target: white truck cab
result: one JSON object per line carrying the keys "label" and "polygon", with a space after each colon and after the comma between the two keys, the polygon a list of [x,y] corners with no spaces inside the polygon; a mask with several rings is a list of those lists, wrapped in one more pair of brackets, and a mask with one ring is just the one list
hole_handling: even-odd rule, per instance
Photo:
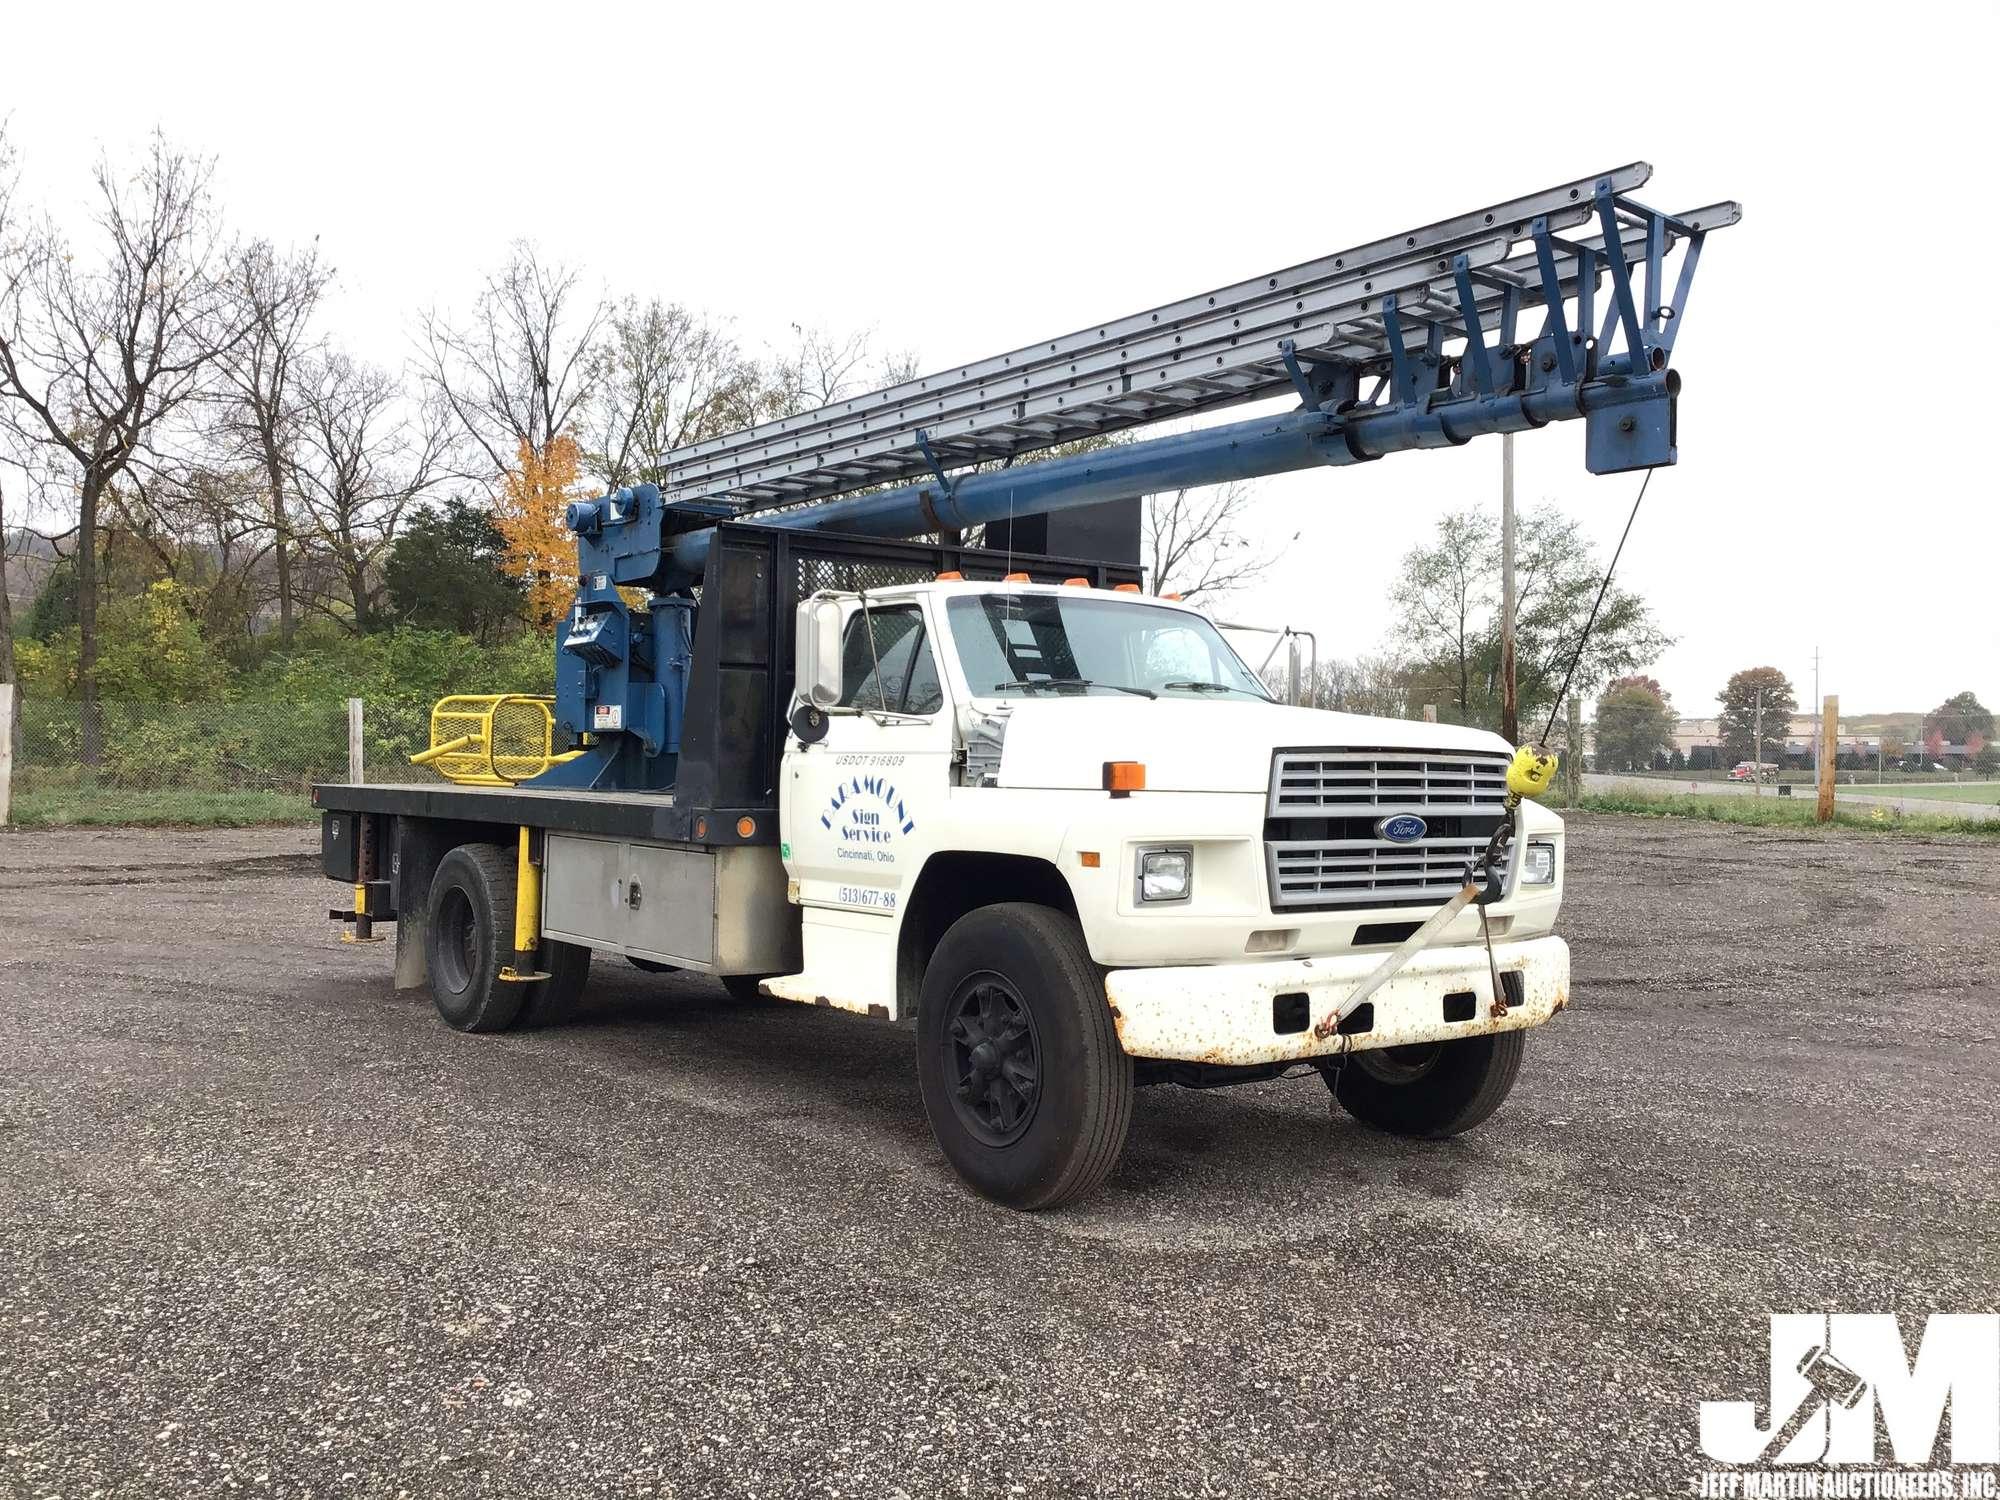
{"label": "white truck cab", "polygon": [[781,763],[781,857],[803,928],[803,969],[765,981],[772,996],[917,1022],[925,1101],[946,1152],[975,1187],[1003,1201],[1039,1207],[1095,1185],[1121,1145],[1131,1081],[1234,1082],[1309,1063],[1322,1069],[1341,1104],[1370,1124],[1426,1136],[1467,1130],[1499,1105],[1519,1063],[1521,1035],[1567,1003],[1568,953],[1554,929],[1563,869],[1561,820],[1524,802],[1496,901],[1465,910],[1331,1035],[1314,1027],[1465,882],[1502,816],[1510,746],[1482,730],[1300,709],[1275,702],[1203,613],[1171,600],[1086,586],[942,581],[857,593],[820,593],[799,607],[795,728]]}

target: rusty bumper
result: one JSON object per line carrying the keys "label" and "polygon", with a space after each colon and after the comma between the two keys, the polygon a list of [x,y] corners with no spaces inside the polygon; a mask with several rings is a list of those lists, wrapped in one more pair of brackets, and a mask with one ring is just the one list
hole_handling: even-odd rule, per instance
{"label": "rusty bumper", "polygon": [[[1317,1040],[1309,1026],[1291,1030],[1300,1014],[1316,1019],[1334,1007],[1379,965],[1381,953],[1358,953],[1309,959],[1111,971],[1104,984],[1122,1047],[1133,1057],[1218,1064],[1255,1064],[1338,1055],[1344,1052],[1451,1039],[1540,1025],[1568,1003],[1569,952],[1563,939],[1549,936],[1493,945],[1498,972],[1521,974],[1519,1003],[1496,1006],[1484,946],[1460,945],[1421,951],[1356,1013],[1350,1033]],[[1280,996],[1306,995],[1304,1008]]]}

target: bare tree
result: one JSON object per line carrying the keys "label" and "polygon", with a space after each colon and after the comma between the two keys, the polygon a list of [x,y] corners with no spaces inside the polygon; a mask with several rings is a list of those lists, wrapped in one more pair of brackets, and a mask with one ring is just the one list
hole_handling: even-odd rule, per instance
{"label": "bare tree", "polygon": [[336,354],[301,369],[300,437],[291,464],[291,478],[312,534],[337,579],[356,634],[371,630],[382,591],[380,565],[407,507],[441,479],[450,419],[442,401],[435,399],[412,410],[407,394],[390,374]]}
{"label": "bare tree", "polygon": [[317,246],[286,254],[261,239],[237,255],[230,282],[247,333],[222,365],[228,393],[220,414],[221,433],[257,467],[263,479],[262,510],[270,531],[281,640],[290,641],[295,623],[294,561],[298,546],[289,494],[288,467],[300,424],[297,384],[300,362],[313,352],[312,319],[333,272],[319,261]]}
{"label": "bare tree", "polygon": [[423,378],[446,407],[479,458],[473,476],[487,483],[514,469],[521,445],[540,455],[554,436],[569,429],[593,394],[601,369],[599,342],[611,310],[607,298],[584,291],[577,270],[558,263],[544,263],[532,243],[516,242],[506,267],[488,278],[463,329],[433,309],[420,319]]}
{"label": "bare tree", "polygon": [[211,463],[205,453],[185,458],[149,454],[147,462],[135,462],[119,483],[106,490],[105,503],[116,519],[104,525],[108,556],[112,538],[136,540],[150,559],[151,571],[182,584],[182,598],[205,631],[217,635],[249,636],[262,602],[256,576],[272,550],[272,538],[264,510],[267,496],[263,475],[252,466]]}
{"label": "bare tree", "polygon": [[53,225],[45,223],[16,242],[0,230],[9,263],[0,273],[0,398],[12,423],[35,443],[65,456],[78,491],[80,529],[76,558],[80,635],[78,683],[84,706],[82,757],[91,764],[98,758],[95,539],[100,501],[162,422],[198,395],[218,353],[236,341],[213,274],[224,253],[209,195],[211,162],[179,153],[156,132],[144,162],[125,180],[102,158],[94,174],[101,202],[97,222],[105,240],[102,261],[86,269]]}
{"label": "bare tree", "polygon": [[[1304,675],[1300,685],[1302,705],[1330,711],[1391,718],[1411,718],[1410,703],[1413,672],[1410,664],[1389,653],[1348,658],[1321,659]],[[1289,666],[1281,649],[1275,649],[1260,670],[1261,680],[1274,696],[1284,698],[1290,687]]]}
{"label": "bare tree", "polygon": [[1471,712],[1474,663],[1485,628],[1485,615],[1492,602],[1491,560],[1497,555],[1495,522],[1479,511],[1450,514],[1440,522],[1434,545],[1415,547],[1404,559],[1403,571],[1391,593],[1401,637],[1420,657],[1449,671],[1461,721]]}
{"label": "bare tree", "polygon": [[14,606],[35,600],[62,562],[64,545],[74,541],[74,527],[47,535],[36,526],[37,518],[52,511],[48,498],[53,488],[47,452],[23,441],[21,434],[0,421],[0,595],[7,596],[0,608],[0,626],[6,638],[0,645],[0,681],[13,680],[20,667],[16,650],[20,637]]}
{"label": "bare tree", "polygon": [[1259,549],[1246,534],[1243,519],[1254,493],[1247,484],[1233,481],[1222,485],[1151,496],[1145,501],[1142,529],[1142,554],[1146,560],[1147,574],[1156,593],[1178,593],[1183,599],[1219,595],[1254,581],[1275,562],[1276,553]]}
{"label": "bare tree", "polygon": [[595,397],[579,418],[585,469],[610,490],[650,476],[659,457],[674,449],[758,421],[763,393],[758,370],[722,328],[676,304],[627,300],[610,310],[595,379]]}
{"label": "bare tree", "polygon": [[[12,683],[16,677],[11,592],[7,564],[12,547],[12,533],[7,522],[4,468],[0,470],[0,683]],[[18,182],[14,151],[5,134],[5,122],[0,120],[0,275],[4,275],[11,257],[8,240],[13,230],[13,205]],[[5,303],[0,303],[0,311],[5,311]],[[12,286],[0,281],[11,292]]]}
{"label": "bare tree", "polygon": [[7,563],[12,547],[12,532],[8,526],[4,467],[0,467],[0,683],[13,683],[16,678],[12,605]]}
{"label": "bare tree", "polygon": [[872,334],[867,329],[841,336],[821,327],[808,328],[795,322],[792,326],[795,342],[792,351],[775,359],[766,380],[763,419],[792,415],[830,405],[864,384]]}
{"label": "bare tree", "polygon": [[1318,665],[1311,688],[1310,705],[1323,709],[1382,717],[1410,717],[1409,688],[1411,673],[1409,664],[1392,655],[1361,655],[1350,660],[1332,659]]}

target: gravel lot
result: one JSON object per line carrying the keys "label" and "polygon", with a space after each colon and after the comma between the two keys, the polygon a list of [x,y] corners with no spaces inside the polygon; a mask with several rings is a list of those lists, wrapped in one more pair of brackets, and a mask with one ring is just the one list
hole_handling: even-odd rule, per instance
{"label": "gravel lot", "polygon": [[563,1029],[494,1039],[456,1035],[389,986],[389,951],[335,942],[312,830],[0,835],[0,1494],[49,1495],[1207,1495],[1682,1494],[1697,1470],[1696,1403],[1764,1394],[1769,1311],[1994,1311],[2000,1294],[2000,846],[1576,817],[1565,928],[1574,948],[1576,1003],[1532,1041],[1513,1101],[1475,1135],[1424,1147],[1375,1136],[1336,1116],[1313,1078],[1219,1092],[1145,1091],[1124,1165],[1098,1199],[1052,1216],[1014,1217],[964,1195],[927,1139],[907,1031],[824,1011],[731,1003],[708,981],[652,978],[601,959],[584,1015]]}

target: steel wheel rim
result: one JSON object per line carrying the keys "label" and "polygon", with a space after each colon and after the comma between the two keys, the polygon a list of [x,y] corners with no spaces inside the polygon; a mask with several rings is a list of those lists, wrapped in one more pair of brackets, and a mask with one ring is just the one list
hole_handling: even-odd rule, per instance
{"label": "steel wheel rim", "polygon": [[1434,1069],[1442,1054],[1443,1043],[1433,1042],[1359,1051],[1351,1059],[1379,1081],[1394,1085],[1406,1085],[1416,1082]]}
{"label": "steel wheel rim", "polygon": [[961,981],[947,1007],[941,1042],[944,1082],[955,1115],[970,1134],[988,1146],[1003,1147],[1017,1142],[1033,1122],[1040,1100],[1042,1076],[1039,1037],[1031,1011],[1017,989],[998,973],[980,972]]}
{"label": "steel wheel rim", "polygon": [[471,903],[464,891],[454,888],[447,891],[438,914],[439,928],[438,959],[446,989],[455,992],[469,988],[477,966],[475,947],[476,924]]}

